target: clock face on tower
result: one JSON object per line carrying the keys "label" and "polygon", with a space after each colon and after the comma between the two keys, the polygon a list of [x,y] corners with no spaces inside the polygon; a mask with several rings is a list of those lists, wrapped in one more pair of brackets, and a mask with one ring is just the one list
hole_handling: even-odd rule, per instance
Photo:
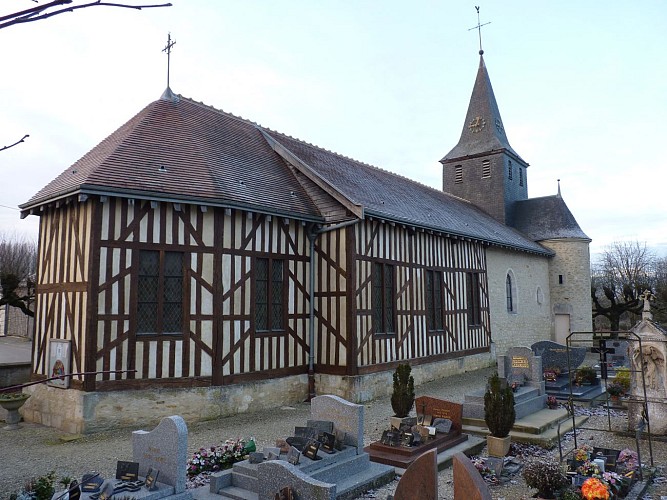
{"label": "clock face on tower", "polygon": [[486,120],[484,119],[480,116],[475,116],[471,121],[468,126],[469,129],[474,133],[481,132],[479,131],[483,130],[486,125]]}

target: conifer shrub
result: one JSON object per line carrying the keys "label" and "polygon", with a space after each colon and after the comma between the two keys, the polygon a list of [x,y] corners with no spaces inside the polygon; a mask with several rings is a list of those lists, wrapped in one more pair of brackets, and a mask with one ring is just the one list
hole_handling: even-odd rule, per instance
{"label": "conifer shrub", "polygon": [[496,373],[488,379],[488,384],[484,399],[485,422],[490,432],[493,437],[502,438],[508,436],[515,422],[516,415],[514,405],[514,396],[510,387],[505,384],[504,387],[497,373]]}
{"label": "conifer shrub", "polygon": [[409,364],[399,364],[396,369],[393,375],[393,392],[391,398],[391,402],[392,408],[396,417],[404,418],[408,416],[414,404],[415,397],[414,388],[414,380],[411,374],[411,368]]}

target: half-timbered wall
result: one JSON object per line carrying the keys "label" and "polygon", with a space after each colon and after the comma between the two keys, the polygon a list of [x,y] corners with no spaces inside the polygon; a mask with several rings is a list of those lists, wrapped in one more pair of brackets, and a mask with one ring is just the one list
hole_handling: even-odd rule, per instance
{"label": "half-timbered wall", "polygon": [[345,368],[348,364],[347,353],[349,342],[349,337],[347,329],[348,313],[348,288],[347,254],[348,250],[345,228],[319,234],[315,243],[315,357],[316,371],[330,373],[344,373]]}
{"label": "half-timbered wall", "polygon": [[[36,281],[35,331],[33,345],[34,357],[33,372],[39,376],[48,376],[48,352],[50,339],[59,339],[70,340],[72,356],[71,372],[78,373],[83,372],[84,353],[87,347],[86,328],[88,301],[89,264],[92,214],[92,203],[88,201],[82,203],[72,202],[46,208],[40,218],[40,235],[38,249],[38,263]],[[71,379],[74,387],[81,386],[81,375]]]}
{"label": "half-timbered wall", "polygon": [[[434,360],[474,353],[488,349],[490,338],[488,289],[486,275],[486,259],[484,246],[470,241],[457,240],[376,220],[368,220],[356,225],[356,324],[357,334],[356,357],[360,373],[384,369],[380,364],[408,360]],[[392,334],[378,334],[373,332],[372,317],[373,292],[372,281],[372,266],[376,261],[394,265],[396,331]],[[445,316],[444,332],[440,333],[428,333],[426,322],[426,294],[425,273],[428,269],[442,272]],[[469,325],[466,286],[466,276],[468,272],[480,273],[481,325]]]}
{"label": "half-timbered wall", "polygon": [[[94,338],[90,350],[91,368],[97,371],[137,370],[129,374],[104,373],[97,376],[97,388],[102,388],[110,381],[125,379],[136,382],[180,380],[182,385],[225,384],[253,376],[257,378],[305,371],[307,365],[308,277],[308,242],[303,225],[294,220],[229,209],[215,209],[198,206],[111,198],[100,203],[97,224],[99,235],[96,274]],[[183,252],[183,330],[181,334],[142,334],[137,332],[136,313],[139,254],[143,250]],[[286,293],[285,330],[277,332],[256,332],[254,326],[254,308],[253,271],[254,259],[268,256],[282,258],[285,264]]]}

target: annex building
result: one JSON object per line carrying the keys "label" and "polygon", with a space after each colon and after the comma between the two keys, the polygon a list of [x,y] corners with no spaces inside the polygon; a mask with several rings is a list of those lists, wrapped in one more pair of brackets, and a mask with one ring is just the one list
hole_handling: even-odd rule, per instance
{"label": "annex building", "polygon": [[311,394],[331,393],[359,403],[388,393],[396,364],[411,363],[416,383],[487,366],[510,347],[547,339],[562,341],[571,330],[591,331],[589,240],[559,195],[528,199],[528,165],[509,144],[482,55],[460,141],[442,158],[443,190],[434,189],[261,126],[167,90],[21,206],[22,214],[41,217],[32,378],[43,379],[53,375],[56,344],[68,359],[59,360],[75,374],[68,388],[37,385],[25,406],[24,418],[72,432],[87,432],[116,425],[146,424],[177,412],[192,421],[304,400]]}

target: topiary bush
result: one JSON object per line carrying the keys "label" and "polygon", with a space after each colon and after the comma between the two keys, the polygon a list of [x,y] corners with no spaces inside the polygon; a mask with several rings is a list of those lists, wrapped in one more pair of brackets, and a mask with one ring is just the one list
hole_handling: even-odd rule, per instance
{"label": "topiary bush", "polygon": [[414,380],[411,375],[411,368],[409,364],[399,364],[396,369],[393,375],[393,392],[391,398],[391,402],[392,408],[396,417],[403,418],[408,416],[414,404],[415,397],[414,388]]}
{"label": "topiary bush", "polygon": [[515,422],[516,415],[514,405],[514,396],[510,387],[506,385],[503,388],[500,377],[496,373],[488,379],[488,386],[484,398],[485,422],[490,432],[493,437],[502,438],[508,436]]}

